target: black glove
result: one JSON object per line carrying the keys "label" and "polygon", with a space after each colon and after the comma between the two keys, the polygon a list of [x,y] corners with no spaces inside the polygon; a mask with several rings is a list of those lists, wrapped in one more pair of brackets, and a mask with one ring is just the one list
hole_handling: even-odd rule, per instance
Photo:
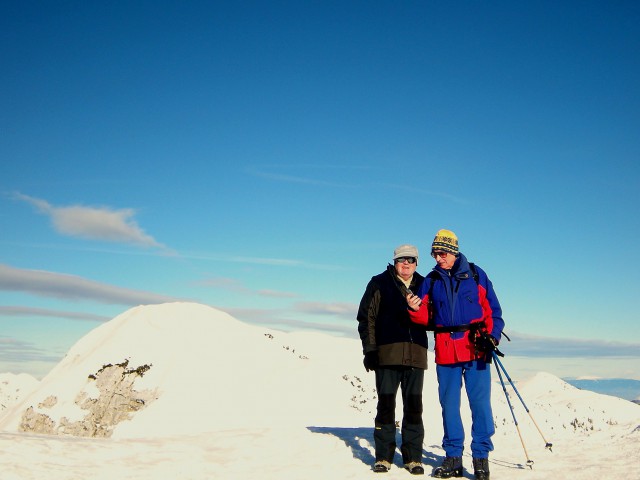
{"label": "black glove", "polygon": [[363,362],[365,368],[367,372],[370,371],[375,371],[379,366],[379,360],[377,351],[370,351],[365,354]]}
{"label": "black glove", "polygon": [[479,332],[475,340],[475,345],[477,350],[481,352],[490,353],[496,350],[497,342],[494,337],[485,332]]}
{"label": "black glove", "polygon": [[493,352],[499,356],[503,357],[505,355],[497,348],[498,342],[495,338],[486,332],[479,332],[475,338],[475,347],[478,352],[482,352],[487,354],[487,362],[490,363],[493,358]]}

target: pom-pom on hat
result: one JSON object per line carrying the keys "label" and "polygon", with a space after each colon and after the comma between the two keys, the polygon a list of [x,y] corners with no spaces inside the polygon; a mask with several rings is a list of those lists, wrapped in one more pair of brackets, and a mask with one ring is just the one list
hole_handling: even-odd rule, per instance
{"label": "pom-pom on hat", "polygon": [[418,259],[418,250],[414,245],[404,244],[397,247],[394,251],[393,260],[402,257],[413,257]]}
{"label": "pom-pom on hat", "polygon": [[450,253],[457,256],[459,253],[458,239],[454,232],[444,229],[440,229],[437,233],[433,241],[431,251],[442,251]]}

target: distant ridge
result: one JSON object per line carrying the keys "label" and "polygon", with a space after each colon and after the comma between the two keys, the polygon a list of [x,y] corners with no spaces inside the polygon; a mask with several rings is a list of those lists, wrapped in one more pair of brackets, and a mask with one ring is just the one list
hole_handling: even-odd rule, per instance
{"label": "distant ridge", "polygon": [[598,393],[615,396],[624,399],[639,403],[640,399],[640,380],[618,378],[608,379],[573,379],[565,378],[564,381],[578,388],[585,390],[589,390]]}

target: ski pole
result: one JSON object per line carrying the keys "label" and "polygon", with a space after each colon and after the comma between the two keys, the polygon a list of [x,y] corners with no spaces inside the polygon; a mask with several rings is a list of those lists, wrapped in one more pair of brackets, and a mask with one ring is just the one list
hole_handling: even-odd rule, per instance
{"label": "ski pole", "polygon": [[[514,410],[512,405],[500,370],[497,363],[495,365],[502,387],[504,393],[509,407],[523,448],[527,460],[526,464],[531,470],[534,462],[530,459],[522,436],[520,430],[515,414]],[[493,357],[497,359],[497,356],[495,352],[492,352]]]}
{"label": "ski pole", "polygon": [[545,443],[545,448],[552,452],[552,443],[547,441],[544,435],[524,401],[514,384],[502,363],[499,359],[493,351],[493,355],[496,362],[496,367],[498,370],[499,375],[500,373],[499,367],[503,371],[508,380],[521,402],[529,416],[533,422]]}

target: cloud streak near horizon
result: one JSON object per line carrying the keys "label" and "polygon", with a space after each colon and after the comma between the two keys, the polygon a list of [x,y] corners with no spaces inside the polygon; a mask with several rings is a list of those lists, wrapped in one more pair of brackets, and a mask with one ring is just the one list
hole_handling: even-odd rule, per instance
{"label": "cloud streak near horizon", "polygon": [[77,276],[37,270],[18,269],[4,264],[0,264],[0,290],[13,291],[18,291],[30,294],[76,301],[83,301],[90,300],[105,304],[114,304],[132,306],[143,304],[153,304],[185,300],[169,296],[143,291],[124,288],[98,282]]}
{"label": "cloud streak near horizon", "polygon": [[7,337],[0,337],[0,361],[5,362],[19,363],[26,362],[56,362],[60,360],[61,356],[48,353],[36,347],[32,344]]}
{"label": "cloud streak near horizon", "polygon": [[111,317],[84,312],[76,312],[21,306],[0,306],[0,316],[13,317],[47,317],[60,319],[61,318],[80,321],[105,322],[111,319]]}
{"label": "cloud streak near horizon", "polygon": [[194,283],[199,286],[200,286],[226,290],[231,292],[249,295],[255,295],[274,298],[297,298],[299,295],[292,292],[279,291],[267,289],[253,290],[248,288],[237,279],[222,277],[211,277]]}
{"label": "cloud streak near horizon", "polygon": [[499,348],[507,355],[531,357],[544,357],[559,358],[582,357],[640,357],[640,344],[613,341],[591,340],[534,336],[518,332],[509,333],[512,342],[502,340]]}
{"label": "cloud streak near horizon", "polygon": [[321,302],[299,302],[294,305],[295,310],[305,313],[309,313],[319,315],[332,315],[345,318],[355,318],[359,306],[356,304],[344,302],[329,303]]}

